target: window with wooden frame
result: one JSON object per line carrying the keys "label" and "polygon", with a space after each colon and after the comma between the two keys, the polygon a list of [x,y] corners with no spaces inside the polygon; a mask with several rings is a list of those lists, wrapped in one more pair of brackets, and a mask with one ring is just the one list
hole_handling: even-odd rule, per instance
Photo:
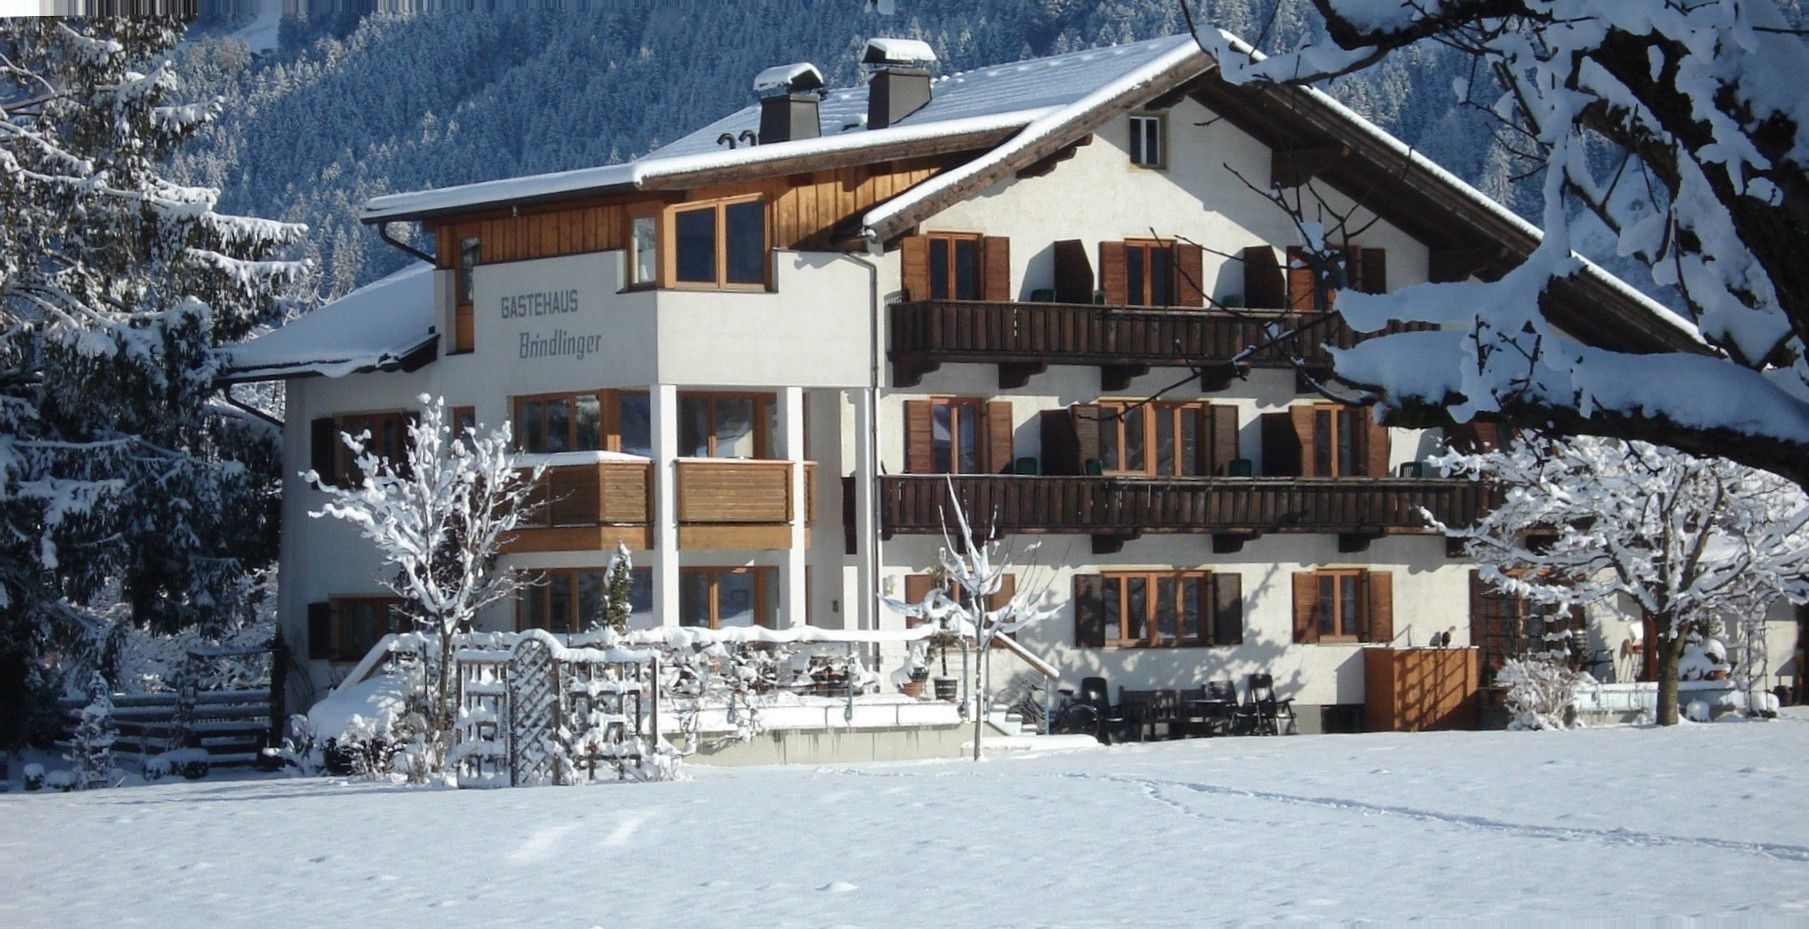
{"label": "window with wooden frame", "polygon": [[632,287],[650,287],[656,285],[659,272],[659,259],[657,217],[652,215],[633,216],[629,222],[628,253],[628,284]]}
{"label": "window with wooden frame", "polygon": [[1339,477],[1389,477],[1390,439],[1388,427],[1375,423],[1366,408],[1337,404],[1298,404],[1283,413],[1262,414],[1264,473],[1273,476]]}
{"label": "window with wooden frame", "polygon": [[905,301],[956,300],[1008,301],[1014,298],[1011,288],[1009,238],[957,232],[931,232],[907,237],[900,242],[901,281]]}
{"label": "window with wooden frame", "polygon": [[1011,403],[1007,401],[985,401],[978,398],[946,397],[904,402],[906,472],[918,474],[950,473],[955,474],[1007,473],[1014,467],[1014,438]]}
{"label": "window with wooden frame", "polygon": [[481,240],[474,237],[459,239],[455,273],[454,342],[450,355],[474,351],[474,270],[479,261],[481,249]]}
{"label": "window with wooden frame", "polygon": [[766,567],[687,567],[680,570],[679,612],[680,625],[719,628],[756,625],[773,628],[778,612],[778,569]]}
{"label": "window with wooden frame", "polygon": [[1135,166],[1159,169],[1166,168],[1166,114],[1159,113],[1131,114],[1128,119],[1130,163]]}
{"label": "window with wooden frame", "polygon": [[1147,404],[1134,401],[1102,401],[1099,405],[1099,444],[1104,472],[1112,474],[1156,476],[1204,476],[1223,473],[1238,454],[1236,408],[1196,401],[1188,402],[1162,401]]}
{"label": "window with wooden frame", "polygon": [[679,453],[681,457],[751,459],[771,458],[776,404],[772,393],[681,392],[678,396],[678,422]]}
{"label": "window with wooden frame", "polygon": [[668,236],[672,271],[670,279],[674,287],[755,290],[766,287],[769,252],[765,205],[756,194],[746,197],[675,206],[668,215],[670,228]]}
{"label": "window with wooden frame", "polygon": [[1076,644],[1081,647],[1161,647],[1233,645],[1242,644],[1244,611],[1241,592],[1241,575],[1229,572],[1151,570],[1079,575],[1075,578]]}
{"label": "window with wooden frame", "polygon": [[529,395],[512,398],[514,433],[519,447],[523,452],[549,454],[570,451],[615,451],[645,456],[651,456],[651,429],[648,394],[644,391],[597,390],[593,391]]}
{"label": "window with wooden frame", "polygon": [[344,663],[361,661],[385,634],[405,631],[404,600],[389,596],[346,596],[309,604],[307,609],[308,643],[307,650],[309,659]]}
{"label": "window with wooden frame", "polygon": [[1115,305],[1193,308],[1204,306],[1203,273],[1203,249],[1194,243],[1147,239],[1099,242],[1099,280],[1106,304]]}
{"label": "window with wooden frame", "polygon": [[1389,643],[1394,639],[1392,600],[1392,575],[1389,571],[1352,568],[1328,568],[1311,571],[1296,572],[1293,577],[1293,609],[1294,641],[1298,643]]}
{"label": "window with wooden frame", "polygon": [[[606,584],[605,567],[542,569],[530,571],[529,582],[516,598],[517,630],[537,628],[563,634],[586,631],[601,623]],[[630,590],[631,626],[651,625],[652,605],[651,570],[637,567],[632,573]]]}
{"label": "window with wooden frame", "polygon": [[1292,246],[1286,250],[1286,287],[1288,309],[1302,311],[1328,310],[1335,306],[1336,293],[1343,288],[1362,293],[1385,293],[1387,289],[1386,253],[1384,249],[1352,246],[1334,250],[1335,256],[1342,258],[1341,264],[1323,269],[1328,277],[1322,306],[1317,289],[1319,271],[1302,247]]}
{"label": "window with wooden frame", "polygon": [[341,438],[342,433],[357,436],[368,433],[365,450],[401,467],[405,466],[408,444],[407,427],[417,416],[412,412],[389,411],[374,413],[346,414],[335,417],[322,417],[311,421],[310,467],[328,483],[343,486],[356,486],[362,482],[363,476],[356,464],[354,454]]}

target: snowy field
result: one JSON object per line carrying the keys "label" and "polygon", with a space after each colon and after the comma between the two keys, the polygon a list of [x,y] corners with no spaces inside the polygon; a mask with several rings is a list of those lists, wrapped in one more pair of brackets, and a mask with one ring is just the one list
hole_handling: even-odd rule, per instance
{"label": "snowy field", "polygon": [[690,782],[484,792],[410,789],[323,780],[255,779],[155,785],[76,795],[0,795],[0,927],[597,926],[1190,926],[1228,921],[1638,919],[1660,916],[1716,916],[1762,922],[1809,922],[1809,714],[1778,721],[1555,733],[1454,733],[1208,740],[1011,758],[836,768],[693,769]]}

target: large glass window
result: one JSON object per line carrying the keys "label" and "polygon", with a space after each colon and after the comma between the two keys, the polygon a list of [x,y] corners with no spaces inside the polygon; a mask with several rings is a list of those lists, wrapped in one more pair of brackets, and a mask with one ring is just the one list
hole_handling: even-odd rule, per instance
{"label": "large glass window", "polygon": [[640,392],[594,391],[581,393],[550,395],[517,398],[515,402],[515,432],[522,451],[547,454],[571,451],[597,451],[611,448],[611,405],[614,404],[615,425],[621,440],[613,444],[623,452],[651,456],[647,393]]}
{"label": "large glass window", "polygon": [[983,470],[981,446],[985,434],[982,424],[984,405],[977,399],[946,398],[931,400],[933,465],[936,473],[978,474]]}
{"label": "large glass window", "polygon": [[329,661],[353,662],[362,660],[385,634],[404,631],[403,600],[391,597],[348,597],[331,600],[328,634]]}
{"label": "large glass window", "polygon": [[1321,641],[1341,639],[1357,640],[1361,629],[1360,618],[1362,606],[1362,577],[1360,571],[1325,571],[1317,573],[1319,634]]}
{"label": "large glass window", "polygon": [[473,286],[474,270],[480,255],[480,240],[476,238],[465,238],[459,242],[458,263],[455,279],[456,283],[456,300],[461,303],[471,303],[473,299]]}
{"label": "large glass window", "polygon": [[681,456],[750,459],[764,457],[770,445],[773,402],[769,395],[733,394],[686,394],[679,395],[679,440]]}
{"label": "large glass window", "polygon": [[[1204,572],[1126,572],[1104,575],[1101,579],[1102,603],[1106,637],[1109,643],[1118,646],[1166,646],[1211,644],[1213,630],[1206,628],[1201,618],[1210,615],[1208,574]],[[1231,635],[1233,630],[1226,629],[1221,634]],[[1227,617],[1227,624],[1237,617]]]}
{"label": "large glass window", "polygon": [[1344,476],[1363,476],[1368,469],[1362,445],[1367,431],[1367,411],[1359,407],[1336,405],[1321,405],[1313,409],[1313,450],[1312,475],[1321,477]]}
{"label": "large glass window", "polygon": [[625,453],[652,457],[651,432],[650,397],[646,392],[625,392],[618,395],[618,421],[621,438],[620,451]]}
{"label": "large glass window", "polygon": [[1100,431],[1104,469],[1110,473],[1170,476],[1197,476],[1211,473],[1205,450],[1209,407],[1206,403],[1192,402],[1185,403],[1169,402],[1144,403],[1114,401],[1101,403]]}
{"label": "large glass window", "polygon": [[768,245],[766,240],[765,205],[756,198],[735,201],[679,207],[672,214],[676,282],[682,284],[745,287],[758,287],[766,282]]}
{"label": "large glass window", "polygon": [[[598,628],[603,624],[606,585],[604,568],[580,568],[576,569],[547,569],[536,572],[517,599],[517,629],[540,628],[559,633],[576,633]],[[630,627],[651,627],[652,607],[651,571],[644,567],[633,570],[629,599],[631,610]]]}
{"label": "large glass window", "polygon": [[778,611],[776,569],[740,567],[732,568],[684,568],[680,574],[680,625],[714,628],[755,625],[772,626]]}

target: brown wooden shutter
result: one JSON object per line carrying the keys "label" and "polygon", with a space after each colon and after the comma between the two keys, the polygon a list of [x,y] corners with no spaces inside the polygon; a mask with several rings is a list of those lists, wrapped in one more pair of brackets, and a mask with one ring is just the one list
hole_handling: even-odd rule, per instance
{"label": "brown wooden shutter", "polygon": [[1015,575],[1008,573],[1001,576],[999,590],[987,598],[986,609],[991,610],[998,610],[1007,605],[1015,593]]}
{"label": "brown wooden shutter", "polygon": [[1075,404],[1070,408],[1075,436],[1075,451],[1079,466],[1076,473],[1083,473],[1088,460],[1102,460],[1101,441],[1101,426],[1102,410],[1097,404]]}
{"label": "brown wooden shutter", "polygon": [[1103,604],[1103,578],[1096,574],[1075,575],[1074,583],[1075,645],[1082,648],[1104,648],[1106,640]]}
{"label": "brown wooden shutter", "polygon": [[330,602],[321,601],[308,603],[306,608],[307,640],[307,657],[312,660],[329,660],[333,657],[331,638],[332,616],[332,606]]}
{"label": "brown wooden shutter", "polygon": [[[929,574],[910,574],[904,578],[904,602],[912,605],[921,604],[934,588],[934,577]],[[923,624],[928,621],[922,616],[906,616],[906,628],[912,628]]]}
{"label": "brown wooden shutter", "polygon": [[1176,305],[1183,307],[1204,307],[1203,250],[1198,244],[1180,241],[1175,247],[1176,273]]}
{"label": "brown wooden shutter", "polygon": [[[1488,628],[1487,615],[1488,585],[1482,580],[1479,569],[1471,569],[1468,574],[1470,641],[1475,644],[1481,641],[1485,634],[1492,634]],[[1510,652],[1517,652],[1517,642],[1509,645]]]}
{"label": "brown wooden shutter", "polygon": [[1055,300],[1062,303],[1089,304],[1093,302],[1094,276],[1090,258],[1083,242],[1077,239],[1055,241],[1053,247]]}
{"label": "brown wooden shutter", "polygon": [[1205,474],[1223,475],[1228,473],[1230,462],[1240,457],[1238,430],[1238,416],[1236,406],[1229,404],[1212,404],[1207,409],[1207,426],[1210,431],[1210,441],[1206,443],[1210,450],[1210,459],[1204,470]]}
{"label": "brown wooden shutter", "polygon": [[312,419],[310,426],[310,468],[319,474],[321,481],[331,484],[338,484],[340,476],[337,472],[337,449],[339,445],[338,431],[335,420],[330,417]]}
{"label": "brown wooden shutter", "polygon": [[1367,475],[1371,477],[1385,477],[1389,475],[1390,450],[1390,431],[1388,427],[1375,421],[1370,411],[1357,407],[1355,414],[1365,427],[1365,447]]}
{"label": "brown wooden shutter", "polygon": [[1265,245],[1247,247],[1243,252],[1244,305],[1251,308],[1280,309],[1289,306],[1287,277],[1285,270],[1278,260],[1274,248]]}
{"label": "brown wooden shutter", "polygon": [[905,438],[905,472],[915,474],[933,473],[934,467],[932,402],[927,400],[906,400],[904,404]]}
{"label": "brown wooden shutter", "polygon": [[1012,404],[1008,401],[988,401],[985,405],[985,427],[987,455],[985,466],[988,471],[999,474],[1010,473],[1014,466],[1014,433],[1012,413]]}
{"label": "brown wooden shutter", "polygon": [[1316,414],[1318,407],[1309,404],[1291,406],[1288,413],[1300,447],[1300,464],[1298,474],[1302,476],[1327,476],[1318,473]]}
{"label": "brown wooden shutter", "polygon": [[1102,241],[1099,245],[1099,266],[1100,288],[1104,293],[1104,302],[1109,305],[1124,305],[1129,303],[1127,285],[1127,275],[1125,245],[1122,241],[1112,242]]}
{"label": "brown wooden shutter", "polygon": [[1001,236],[984,236],[982,242],[982,299],[990,301],[1011,301],[1014,297],[1011,287],[1010,238]]}
{"label": "brown wooden shutter", "polygon": [[1263,413],[1260,420],[1263,460],[1262,474],[1266,476],[1298,476],[1302,474],[1302,452],[1297,431],[1289,413],[1283,412]]}
{"label": "brown wooden shutter", "polygon": [[1292,594],[1293,622],[1293,641],[1302,644],[1316,643],[1319,638],[1319,620],[1317,614],[1319,595],[1317,574],[1311,570],[1293,573]]}
{"label": "brown wooden shutter", "polygon": [[1303,250],[1298,247],[1289,247],[1286,252],[1287,256],[1286,278],[1287,286],[1287,308],[1299,311],[1308,311],[1316,309],[1314,275]]}
{"label": "brown wooden shutter", "polygon": [[1361,253],[1360,265],[1356,270],[1359,287],[1353,288],[1365,293],[1380,294],[1387,293],[1386,250],[1378,248],[1364,248]]}
{"label": "brown wooden shutter", "polygon": [[920,301],[930,299],[930,278],[928,238],[921,235],[903,237],[900,244],[901,266],[901,282],[905,301]]}
{"label": "brown wooden shutter", "polygon": [[1366,575],[1366,609],[1367,617],[1365,641],[1382,644],[1391,643],[1394,637],[1392,589],[1392,573],[1388,571],[1368,571]]}
{"label": "brown wooden shutter", "polygon": [[1069,409],[1046,410],[1039,414],[1041,442],[1042,472],[1048,475],[1070,475],[1079,474],[1081,470],[1073,415]]}
{"label": "brown wooden shutter", "polygon": [[1243,643],[1243,619],[1244,615],[1241,591],[1241,575],[1230,572],[1215,572],[1210,575],[1211,597],[1211,642],[1215,645],[1238,645]]}

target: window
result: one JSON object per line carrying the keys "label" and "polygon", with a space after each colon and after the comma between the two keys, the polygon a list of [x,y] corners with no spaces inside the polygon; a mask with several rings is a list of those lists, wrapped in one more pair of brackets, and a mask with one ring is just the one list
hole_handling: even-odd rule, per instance
{"label": "window", "polygon": [[[357,437],[369,433],[364,440],[365,450],[392,464],[404,462],[408,453],[407,427],[413,415],[401,412],[380,413],[340,416],[336,421],[336,431]],[[363,474],[357,466],[353,452],[335,434],[336,458],[334,473],[343,477],[342,483],[353,486],[362,484]]]}
{"label": "window", "polygon": [[391,597],[347,597],[332,599],[328,607],[329,615],[326,632],[327,659],[336,662],[356,662],[362,660],[385,634],[405,631],[405,618],[402,612],[403,600]]}
{"label": "window", "polygon": [[945,398],[930,401],[932,421],[931,446],[935,473],[962,474],[976,474],[985,472],[983,445],[986,433],[983,424],[983,403],[976,399]]}
{"label": "window", "polygon": [[1131,305],[1156,306],[1171,306],[1177,303],[1175,250],[1172,243],[1156,241],[1126,241],[1124,245],[1125,255],[1127,303]]}
{"label": "window", "polygon": [[679,452],[682,457],[698,457],[752,459],[768,457],[771,444],[773,405],[771,394],[746,394],[680,393],[679,398]]}
{"label": "window", "polygon": [[451,354],[469,352],[474,349],[473,284],[474,270],[480,256],[480,240],[476,238],[464,238],[459,241],[455,278],[454,341]]}
{"label": "window", "polygon": [[1318,636],[1320,641],[1357,641],[1362,637],[1365,587],[1363,580],[1363,572],[1356,570],[1317,571],[1318,603],[1315,611],[1318,621]]}
{"label": "window", "polygon": [[655,216],[634,217],[631,223],[629,284],[634,285],[652,285],[657,281],[658,265],[656,226]]}
{"label": "window", "polygon": [[979,235],[969,234],[935,233],[926,236],[928,242],[930,299],[982,300],[982,239]]}
{"label": "window", "polygon": [[1166,166],[1165,149],[1165,116],[1158,114],[1137,114],[1129,117],[1129,144],[1130,160],[1133,165],[1152,168],[1162,168]]}
{"label": "window", "polygon": [[[541,628],[557,633],[584,632],[600,625],[606,591],[605,568],[549,569],[539,571],[531,584],[523,589],[517,600],[517,629]],[[652,596],[650,569],[638,568],[633,570],[630,590],[631,628],[652,627]]]}
{"label": "window", "polygon": [[1314,459],[1311,473],[1316,476],[1361,476],[1367,472],[1364,450],[1361,446],[1368,431],[1368,412],[1362,408],[1339,405],[1314,405],[1313,410],[1313,445]]}
{"label": "window", "polygon": [[758,625],[772,627],[778,612],[778,587],[776,569],[743,567],[727,568],[681,568],[679,608],[681,625],[717,628]]}
{"label": "window", "polygon": [[1109,473],[1163,476],[1197,476],[1211,473],[1209,458],[1209,404],[1197,402],[1102,402],[1100,425],[1101,452],[1105,471]]}
{"label": "window", "polygon": [[580,393],[539,395],[515,398],[514,429],[517,443],[523,452],[549,454],[570,451],[611,450],[646,456],[651,456],[651,444],[648,396],[645,392],[593,391]]}
{"label": "window", "polygon": [[676,208],[672,214],[675,258],[674,275],[677,284],[734,288],[755,288],[765,285],[767,269],[767,248],[764,204],[758,199],[739,200]]}
{"label": "window", "polygon": [[[1218,575],[1206,572],[1160,572],[1116,572],[1099,577],[1105,644],[1122,647],[1168,647],[1186,645],[1234,644],[1242,640],[1241,580],[1230,574]],[[1214,615],[1214,580],[1223,582],[1226,607]]]}

